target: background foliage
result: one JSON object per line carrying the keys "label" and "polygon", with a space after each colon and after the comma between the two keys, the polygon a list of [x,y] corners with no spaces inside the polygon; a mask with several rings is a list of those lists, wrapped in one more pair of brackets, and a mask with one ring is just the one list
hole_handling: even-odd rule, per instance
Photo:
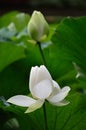
{"label": "background foliage", "polygon": [[[71,91],[68,97],[69,102],[71,103],[67,106],[61,107],[56,107],[46,102],[47,115],[48,125],[48,130],[77,130],[86,129],[86,72],[86,35],[86,17],[74,18],[66,17],[68,18],[62,19],[59,23],[55,21],[56,24],[50,24],[50,33],[45,43],[40,43],[46,60],[46,65],[52,76],[54,80],[55,80],[59,83],[61,87],[67,85],[71,87]],[[42,108],[32,113],[28,114],[24,114],[25,108],[20,107],[8,104],[6,100],[10,97],[17,94],[25,94],[25,95],[29,94],[28,84],[29,80],[29,73],[32,66],[39,65],[43,64],[43,60],[41,55],[39,49],[38,45],[34,45],[28,42],[29,38],[26,27],[29,20],[30,16],[27,14],[16,12],[12,12],[0,17],[0,128],[3,130],[44,130],[44,125],[43,110]]]}

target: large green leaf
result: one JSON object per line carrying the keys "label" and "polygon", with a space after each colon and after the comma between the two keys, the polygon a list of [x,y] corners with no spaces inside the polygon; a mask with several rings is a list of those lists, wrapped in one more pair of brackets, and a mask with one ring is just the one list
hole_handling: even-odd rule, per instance
{"label": "large green leaf", "polygon": [[56,44],[57,48],[57,52],[58,50],[60,54],[59,55],[65,59],[69,60],[71,63],[74,62],[79,66],[80,66],[84,73],[86,73],[86,64],[85,66],[86,62],[85,60],[86,56],[86,51],[85,53],[86,47],[86,43],[85,45],[86,41],[85,35],[86,33],[86,17],[76,18],[78,19],[71,18],[67,17],[69,18],[64,19],[58,26],[52,38],[53,43]]}
{"label": "large green leaf", "polygon": [[[86,72],[86,68],[85,63],[86,65],[85,57],[86,59],[86,55],[85,51],[86,47],[85,41],[86,43],[85,35],[86,31],[85,33],[86,24],[85,26],[86,21],[86,17],[76,18],[68,18],[70,17],[66,18],[59,23],[53,35],[51,41],[53,42],[47,47],[46,47],[43,49],[47,65],[47,66],[53,77],[55,79],[62,85],[60,86],[69,85],[74,88],[85,88],[86,84],[85,80],[86,78],[85,76]],[[76,80],[76,77],[77,73],[81,73],[80,77],[81,76],[83,76],[82,78],[78,77]],[[75,66],[76,64],[76,68]],[[84,77],[84,81],[83,79]],[[82,82],[83,81],[85,82]]]}
{"label": "large green leaf", "polygon": [[20,59],[25,57],[24,51],[24,47],[16,45],[9,43],[3,43],[5,44],[1,43],[0,44],[0,71],[1,71],[7,66],[15,61],[19,60]]}
{"label": "large green leaf", "polygon": [[[80,94],[76,93],[78,94],[75,94],[71,96],[70,95],[69,101],[70,99],[70,104],[68,106],[56,108],[55,106],[55,109],[52,105],[52,107],[48,107],[47,111],[48,115],[48,118],[49,130],[53,129],[51,130],[77,130],[86,129],[86,123],[85,125],[86,117],[86,110],[85,112],[86,106],[85,104],[86,100],[86,95]],[[49,118],[50,117],[52,118]]]}

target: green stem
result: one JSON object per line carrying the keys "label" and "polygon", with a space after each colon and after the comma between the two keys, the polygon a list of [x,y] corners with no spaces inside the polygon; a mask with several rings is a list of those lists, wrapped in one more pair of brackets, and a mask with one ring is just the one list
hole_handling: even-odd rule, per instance
{"label": "green stem", "polygon": [[[45,104],[44,102],[43,108],[44,120],[44,130],[48,130],[47,121],[46,108]],[[43,64],[46,65],[46,63],[44,55],[41,47],[41,43],[39,42],[36,43],[38,44],[41,55],[42,56]]]}
{"label": "green stem", "polygon": [[45,102],[43,106],[44,119],[44,130],[48,130],[47,122],[46,109]]}
{"label": "green stem", "polygon": [[46,65],[45,57],[44,56],[41,46],[40,42],[37,42],[37,44],[38,44],[41,55],[42,56],[43,64]]}

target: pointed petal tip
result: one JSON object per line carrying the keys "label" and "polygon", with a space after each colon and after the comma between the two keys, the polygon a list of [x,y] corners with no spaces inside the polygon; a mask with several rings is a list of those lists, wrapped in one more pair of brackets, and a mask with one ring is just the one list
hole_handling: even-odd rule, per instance
{"label": "pointed petal tip", "polygon": [[63,101],[55,103],[49,102],[53,105],[61,107],[59,106],[65,106],[69,104],[70,102],[71,101],[64,100]]}
{"label": "pointed petal tip", "polygon": [[27,114],[32,112],[34,111],[29,111],[28,109],[23,113]]}
{"label": "pointed petal tip", "polygon": [[63,91],[65,91],[69,92],[71,89],[69,86],[65,86],[63,89]]}
{"label": "pointed petal tip", "polygon": [[12,104],[24,107],[27,107],[31,105],[36,102],[36,100],[30,97],[22,95],[17,95],[15,96],[14,96],[8,99],[7,102],[11,103]]}
{"label": "pointed petal tip", "polygon": [[42,107],[42,106],[44,102],[44,100],[37,100],[36,103],[32,104],[30,107],[29,106],[25,112],[26,113],[30,113]]}

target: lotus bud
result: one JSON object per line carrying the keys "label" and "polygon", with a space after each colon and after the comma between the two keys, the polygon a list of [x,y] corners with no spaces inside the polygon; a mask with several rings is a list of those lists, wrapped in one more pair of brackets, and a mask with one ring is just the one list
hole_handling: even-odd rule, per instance
{"label": "lotus bud", "polygon": [[34,11],[28,24],[27,29],[28,33],[31,38],[37,42],[41,42],[40,41],[45,39],[47,36],[49,32],[49,26],[44,17],[42,13],[38,11]]}

